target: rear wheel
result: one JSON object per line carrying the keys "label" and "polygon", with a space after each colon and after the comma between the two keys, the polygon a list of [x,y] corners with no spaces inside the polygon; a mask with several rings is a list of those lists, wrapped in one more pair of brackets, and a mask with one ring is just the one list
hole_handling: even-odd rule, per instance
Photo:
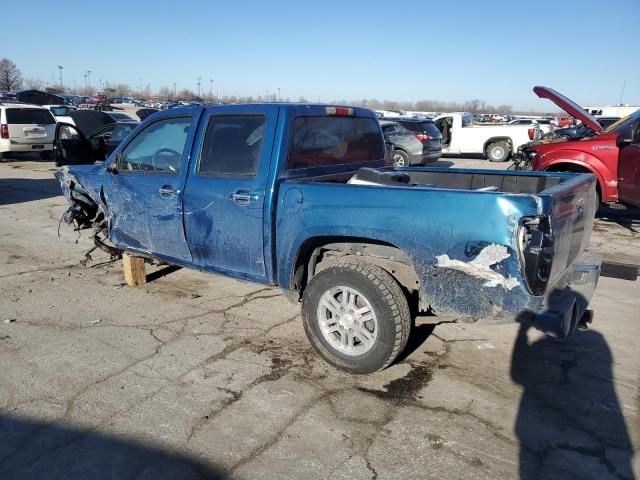
{"label": "rear wheel", "polygon": [[394,150],[393,153],[392,157],[393,165],[396,166],[402,167],[409,166],[410,164],[409,159],[409,155],[405,152],[401,150]]}
{"label": "rear wheel", "polygon": [[510,158],[511,154],[511,149],[510,145],[506,142],[494,142],[487,146],[486,154],[489,160],[493,162],[502,162],[506,161]]}
{"label": "rear wheel", "polygon": [[302,314],[305,331],[312,346],[327,362],[340,369],[353,373],[364,374],[387,368],[405,348],[411,328],[411,317],[406,298],[400,287],[391,275],[378,266],[356,262],[341,262],[323,270],[312,278],[303,295]]}

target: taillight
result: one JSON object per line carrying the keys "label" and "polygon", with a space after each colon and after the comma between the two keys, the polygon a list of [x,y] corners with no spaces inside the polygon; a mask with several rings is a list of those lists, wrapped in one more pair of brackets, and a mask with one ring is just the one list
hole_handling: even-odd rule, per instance
{"label": "taillight", "polygon": [[415,135],[416,139],[417,139],[422,142],[431,140],[434,138],[430,135],[421,133]]}
{"label": "taillight", "polygon": [[529,139],[533,141],[535,137],[535,129],[531,128],[529,129],[528,130],[528,135]]}
{"label": "taillight", "polygon": [[0,124],[0,138],[3,139],[9,139],[9,135],[8,126],[7,124]]}
{"label": "taillight", "polygon": [[521,219],[518,235],[519,247],[525,276],[527,285],[532,294],[539,296],[544,294],[550,276],[553,257],[554,243],[549,218],[545,216],[539,217],[526,217]]}

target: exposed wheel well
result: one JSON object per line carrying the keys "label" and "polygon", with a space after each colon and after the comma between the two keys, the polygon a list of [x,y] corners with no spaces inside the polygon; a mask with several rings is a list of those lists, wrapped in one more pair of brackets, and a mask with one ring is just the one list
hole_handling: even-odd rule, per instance
{"label": "exposed wheel well", "polygon": [[492,138],[491,138],[485,142],[483,150],[486,155],[489,146],[494,143],[501,142],[507,142],[509,145],[512,151],[513,151],[513,145],[512,141],[510,137],[494,137]]}
{"label": "exposed wheel well", "polygon": [[409,155],[408,151],[401,147],[396,147],[394,144],[393,149],[393,151],[400,151],[408,155]]}
{"label": "exposed wheel well", "polygon": [[593,174],[596,178],[596,189],[599,199],[603,198],[602,197],[602,192],[599,178],[594,172],[583,166],[570,163],[560,163],[556,164],[553,164],[544,171],[555,172],[560,172],[583,173],[588,173]]}
{"label": "exposed wheel well", "polygon": [[377,265],[384,269],[395,278],[398,282],[409,294],[418,289],[418,276],[407,255],[398,247],[386,242],[354,237],[317,237],[305,241],[298,251],[290,281],[290,289],[297,293],[299,299],[302,295],[307,284],[314,275],[336,261],[348,259],[355,259]]}

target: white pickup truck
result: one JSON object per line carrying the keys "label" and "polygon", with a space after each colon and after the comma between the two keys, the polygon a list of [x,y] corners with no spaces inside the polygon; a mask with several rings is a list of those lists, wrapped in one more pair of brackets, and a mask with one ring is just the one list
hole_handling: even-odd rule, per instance
{"label": "white pickup truck", "polygon": [[539,127],[535,125],[474,125],[472,115],[468,113],[446,113],[434,119],[434,122],[442,134],[442,154],[484,154],[491,162],[506,162],[520,146],[540,137]]}

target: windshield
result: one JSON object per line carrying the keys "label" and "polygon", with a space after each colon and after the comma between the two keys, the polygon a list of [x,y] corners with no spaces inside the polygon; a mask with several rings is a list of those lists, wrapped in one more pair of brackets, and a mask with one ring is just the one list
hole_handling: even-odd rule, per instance
{"label": "windshield", "polygon": [[605,129],[605,133],[610,133],[616,131],[625,126],[639,119],[640,119],[640,110],[622,118]]}

